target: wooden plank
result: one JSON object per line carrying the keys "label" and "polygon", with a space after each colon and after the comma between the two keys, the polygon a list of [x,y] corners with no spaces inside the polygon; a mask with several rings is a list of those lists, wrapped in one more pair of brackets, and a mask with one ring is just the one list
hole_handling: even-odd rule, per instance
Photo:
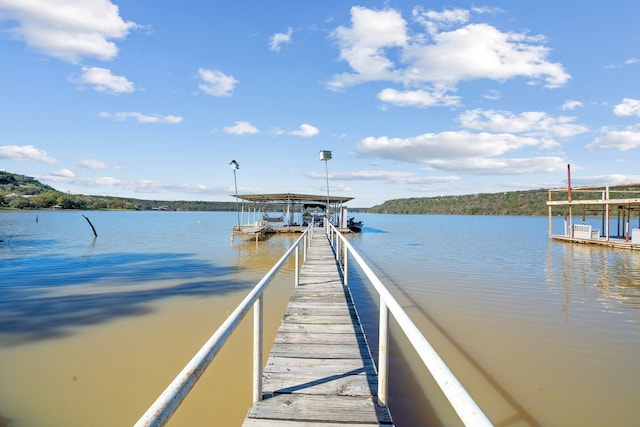
{"label": "wooden plank", "polygon": [[263,399],[251,408],[243,425],[247,427],[301,426],[314,427],[323,427],[351,425],[368,426],[393,425],[388,409],[377,404],[377,373],[359,320],[348,290],[344,288],[329,242],[318,230],[312,240],[307,252],[307,259],[300,271],[300,284],[293,291],[263,371]]}
{"label": "wooden plank", "polygon": [[280,344],[298,344],[323,343],[327,345],[334,344],[366,345],[366,341],[363,334],[347,333],[301,333],[279,332],[276,337],[274,342]]}
{"label": "wooden plank", "polygon": [[[302,423],[297,421],[279,420],[255,419],[246,419],[243,425],[247,427],[344,427],[345,423],[328,423],[322,422],[318,423],[314,422],[304,422]],[[389,424],[372,423],[357,423],[358,427],[371,427],[385,425]]]}
{"label": "wooden plank", "polygon": [[[351,333],[354,329],[353,325],[345,324],[306,324],[302,323],[296,324],[286,322],[288,323],[282,323],[279,329],[279,333],[303,332],[310,333],[330,332],[337,333]],[[359,324],[354,331],[362,334],[362,329]]]}
{"label": "wooden plank", "polygon": [[302,344],[286,344],[274,343],[271,348],[271,354],[278,355],[285,355],[290,357],[307,358],[311,358],[316,357],[320,354],[322,358],[333,359],[361,358],[368,350],[367,345],[350,344],[329,344],[324,343]]}
{"label": "wooden plank", "polygon": [[283,356],[276,357],[270,357],[264,369],[265,373],[290,373],[294,376],[305,378],[316,375],[319,377],[325,377],[337,373],[341,374],[345,372],[350,372],[358,370],[364,370],[375,376],[375,370],[373,362],[369,359],[353,359],[341,360],[313,358],[304,359],[294,358],[290,358]]}
{"label": "wooden plank", "polygon": [[292,316],[285,315],[284,320],[294,323],[300,323],[329,324],[352,324],[353,319],[349,316],[312,316],[296,315],[290,315]]}
{"label": "wooden plank", "polygon": [[360,424],[365,423],[391,424],[391,419],[387,409],[378,405],[374,397],[349,396],[281,394],[256,403],[249,412],[248,418],[259,418],[275,420],[287,420],[303,422],[326,422]]}
{"label": "wooden plank", "polygon": [[307,382],[300,382],[300,378],[292,379],[291,376],[283,374],[269,374],[265,375],[263,386],[263,393],[266,399],[277,394],[304,394],[372,397],[376,391],[377,383],[361,371],[358,375],[346,375],[342,376],[336,375],[318,379],[314,377],[308,379]]}

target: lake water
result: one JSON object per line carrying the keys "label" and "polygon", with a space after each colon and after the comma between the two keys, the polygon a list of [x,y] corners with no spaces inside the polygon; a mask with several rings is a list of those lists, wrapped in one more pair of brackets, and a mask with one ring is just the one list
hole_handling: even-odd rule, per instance
{"label": "lake water", "polygon": [[[0,427],[132,425],[249,291],[282,255],[296,237],[274,237],[264,242],[230,242],[230,232],[236,213],[200,212],[84,212],[99,233],[96,239],[81,212],[63,211],[0,212],[0,337]],[[546,217],[356,215],[366,223],[362,234],[349,236],[350,242],[359,250],[496,426],[625,426],[637,424],[640,417],[637,395],[640,381],[640,253],[550,241]],[[249,318],[230,340],[168,425],[240,425],[251,403],[251,322]],[[457,426],[459,421],[394,325],[390,385],[390,408],[398,426]],[[265,346],[268,350],[287,302],[293,279],[291,262],[272,284],[265,298]],[[367,284],[354,271],[349,278],[370,341],[376,342],[376,303]],[[553,228],[562,227],[562,218],[555,218]]]}

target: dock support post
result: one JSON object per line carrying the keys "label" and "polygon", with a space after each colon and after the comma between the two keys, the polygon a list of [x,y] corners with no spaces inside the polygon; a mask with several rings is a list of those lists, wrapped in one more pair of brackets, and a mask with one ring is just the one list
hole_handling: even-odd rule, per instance
{"label": "dock support post", "polygon": [[381,297],[380,302],[379,340],[378,371],[378,398],[379,404],[386,407],[387,406],[388,390],[388,367],[389,359],[388,348],[389,312],[386,304]]}
{"label": "dock support post", "polygon": [[254,302],[254,320],[253,343],[254,350],[253,355],[253,404],[262,400],[262,369],[263,347],[262,341],[263,335],[263,297],[262,295]]}

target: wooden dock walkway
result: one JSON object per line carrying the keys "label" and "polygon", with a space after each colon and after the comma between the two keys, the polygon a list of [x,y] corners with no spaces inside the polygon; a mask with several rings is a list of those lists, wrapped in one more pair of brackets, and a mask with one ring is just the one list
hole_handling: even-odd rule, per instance
{"label": "wooden dock walkway", "polygon": [[322,228],[316,228],[307,251],[307,258],[300,271],[300,285],[294,289],[263,372],[263,400],[255,403],[248,413],[243,425],[248,427],[301,426],[341,426],[348,425],[369,426],[392,425],[391,416],[387,408],[377,404],[377,373],[356,311],[348,288],[343,285],[331,246]]}

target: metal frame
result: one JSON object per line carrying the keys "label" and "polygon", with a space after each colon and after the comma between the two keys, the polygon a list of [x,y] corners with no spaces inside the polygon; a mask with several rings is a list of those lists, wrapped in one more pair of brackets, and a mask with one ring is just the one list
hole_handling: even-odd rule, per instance
{"label": "metal frame", "polygon": [[348,256],[351,255],[376,290],[380,298],[379,332],[378,379],[378,397],[379,403],[386,406],[388,398],[388,377],[389,355],[388,349],[389,337],[389,313],[391,313],[427,369],[431,374],[460,419],[465,426],[492,426],[491,422],[437,353],[400,305],[359,254],[341,233],[332,225],[325,222],[325,230],[333,248],[338,263],[342,265],[344,284],[348,285]]}

